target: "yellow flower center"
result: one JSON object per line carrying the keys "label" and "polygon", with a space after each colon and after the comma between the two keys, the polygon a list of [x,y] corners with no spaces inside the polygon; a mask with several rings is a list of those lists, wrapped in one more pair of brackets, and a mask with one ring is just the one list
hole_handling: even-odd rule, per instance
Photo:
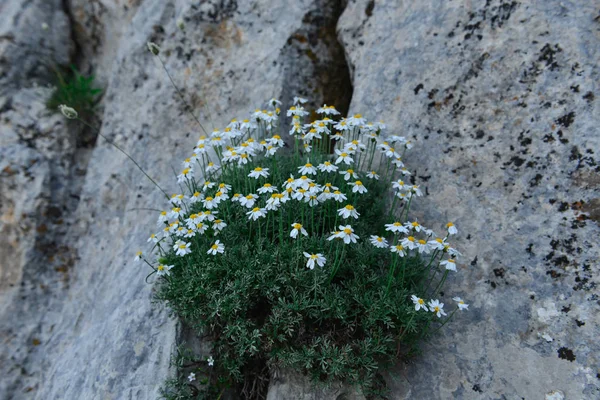
{"label": "yellow flower center", "polygon": [[407,239],[412,242],[416,241],[415,240],[415,238],[411,236],[410,235]]}
{"label": "yellow flower center", "polygon": [[218,245],[217,244],[213,244],[211,247],[211,249],[216,250],[218,249]]}
{"label": "yellow flower center", "polygon": [[302,225],[298,223],[294,223],[293,226],[294,229],[299,230],[302,228]]}
{"label": "yellow flower center", "polygon": [[362,118],[362,115],[360,114],[356,114],[352,117],[357,118]]}
{"label": "yellow flower center", "polygon": [[439,243],[442,243],[444,241],[440,238],[436,238],[435,240]]}
{"label": "yellow flower center", "polygon": [[208,201],[212,201],[213,199],[213,197],[209,197],[211,196],[207,197],[206,198],[207,203]]}
{"label": "yellow flower center", "polygon": [[264,186],[266,188],[270,188],[272,185],[269,183],[265,183]]}
{"label": "yellow flower center", "polygon": [[164,270],[164,266],[163,265],[159,265],[157,268],[158,271],[162,271]]}
{"label": "yellow flower center", "polygon": [[243,122],[243,123],[247,123],[250,121],[248,119],[244,119]]}
{"label": "yellow flower center", "polygon": [[419,242],[418,243],[422,245],[425,245],[426,243],[426,241],[421,239],[417,241]]}
{"label": "yellow flower center", "polygon": [[184,244],[182,244],[180,245],[179,246],[180,249],[185,249],[186,247],[186,245]]}
{"label": "yellow flower center", "polygon": [[400,222],[395,222],[392,224],[396,227],[398,227],[402,225]]}
{"label": "yellow flower center", "polygon": [[245,196],[247,200],[252,200],[253,198],[253,196],[252,195],[248,195],[246,196]]}
{"label": "yellow flower center", "polygon": [[355,185],[362,186],[362,182],[361,181],[357,181],[356,180]]}
{"label": "yellow flower center", "polygon": [[348,210],[354,210],[354,207],[351,205],[347,205],[344,207]]}
{"label": "yellow flower center", "polygon": [[193,197],[199,197],[200,196],[200,192],[198,192],[196,191],[193,195]]}
{"label": "yellow flower center", "polygon": [[382,241],[383,243],[383,238],[379,237],[378,236],[376,240],[381,243]]}
{"label": "yellow flower center", "polygon": [[273,139],[279,140],[282,138],[278,135],[275,135],[274,134]]}
{"label": "yellow flower center", "polygon": [[413,222],[410,224],[414,227],[420,226],[419,225],[419,223],[417,222]]}
{"label": "yellow flower center", "polygon": [[333,192],[335,193],[333,194],[338,195],[342,193],[338,190],[337,190]]}
{"label": "yellow flower center", "polygon": [[349,228],[345,228],[344,231],[344,233],[348,235],[352,233],[352,229]]}
{"label": "yellow flower center", "polygon": [[305,164],[305,166],[306,168],[310,168],[314,166],[310,163],[309,163]]}
{"label": "yellow flower center", "polygon": [[259,207],[255,207],[252,211],[254,213],[256,213],[260,211],[260,208]]}
{"label": "yellow flower center", "polygon": [[313,254],[309,257],[312,259],[313,259],[313,260],[318,258],[319,257],[315,254]]}
{"label": "yellow flower center", "polygon": [[425,301],[424,303],[424,300],[419,298],[418,301],[418,302],[420,305],[424,305]]}
{"label": "yellow flower center", "polygon": [[341,154],[342,157],[347,157],[348,155],[348,154],[344,152],[342,153]]}
{"label": "yellow flower center", "polygon": [[449,222],[446,226],[449,228],[455,225],[451,222]]}
{"label": "yellow flower center", "polygon": [[215,220],[216,225],[217,224],[219,224],[223,221],[219,219]]}
{"label": "yellow flower center", "polygon": [[308,178],[308,177],[303,175],[303,176],[300,177],[300,179],[305,180],[309,179]]}

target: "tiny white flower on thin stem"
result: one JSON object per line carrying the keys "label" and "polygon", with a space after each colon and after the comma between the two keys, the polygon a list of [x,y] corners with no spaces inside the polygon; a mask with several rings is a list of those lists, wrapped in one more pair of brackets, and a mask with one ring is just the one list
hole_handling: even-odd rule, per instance
{"label": "tiny white flower on thin stem", "polygon": [[431,300],[428,304],[429,310],[437,315],[438,318],[441,318],[442,315],[445,316],[447,315],[443,310],[444,303],[440,303],[439,300],[435,299],[437,300]]}
{"label": "tiny white flower on thin stem", "polygon": [[401,244],[396,244],[398,245],[391,246],[391,252],[395,253],[400,257],[405,257],[407,253],[406,252],[404,248]]}
{"label": "tiny white flower on thin stem", "polygon": [[156,234],[152,233],[154,234],[151,234],[147,241],[147,242],[158,243],[159,240]]}
{"label": "tiny white flower on thin stem", "polygon": [[195,373],[191,372],[188,376],[187,378],[189,382],[192,382],[196,380]]}
{"label": "tiny white flower on thin stem", "polygon": [[173,249],[176,253],[176,255],[180,256],[184,256],[190,253],[191,253],[191,251],[190,247],[191,243],[187,243],[180,240],[177,240],[175,244],[173,245]]}
{"label": "tiny white flower on thin stem", "polygon": [[217,207],[217,201],[211,196],[209,196],[202,200],[204,207],[210,210]]}
{"label": "tiny white flower on thin stem", "polygon": [[423,196],[423,194],[421,190],[420,190],[418,185],[413,185],[410,190],[415,196],[419,197]]}
{"label": "tiny white flower on thin stem", "polygon": [[352,217],[356,219],[358,219],[360,214],[359,214],[353,206],[349,204],[342,208],[337,210],[339,215],[346,219],[350,217]]}
{"label": "tiny white flower on thin stem", "polygon": [[267,168],[256,167],[253,171],[252,170],[248,176],[252,178],[258,179],[261,177],[267,178],[269,175],[269,169]]}
{"label": "tiny white flower on thin stem", "polygon": [[224,246],[220,241],[221,240],[216,240],[215,242],[207,252],[207,254],[216,255],[217,255],[217,253],[223,254],[224,252],[225,247]]}
{"label": "tiny white flower on thin stem", "polygon": [[360,194],[366,193],[367,191],[366,187],[364,186],[360,180],[358,180],[352,183],[349,183],[349,185],[353,186],[352,191],[354,193],[358,192]]}
{"label": "tiny white flower on thin stem", "polygon": [[425,311],[429,311],[426,305],[424,300],[414,295],[411,295],[411,299],[413,302],[415,306],[415,310],[418,311],[421,309],[422,309]]}
{"label": "tiny white flower on thin stem", "polygon": [[293,104],[295,105],[304,104],[308,102],[308,100],[307,99],[295,96],[293,99]]}
{"label": "tiny white flower on thin stem", "polygon": [[161,211],[161,213],[160,213],[157,221],[157,225],[164,225],[168,220],[168,216],[166,211]]}
{"label": "tiny white flower on thin stem", "polygon": [[386,239],[380,236],[372,235],[370,238],[371,244],[378,248],[386,248],[388,247],[388,243]]}
{"label": "tiny white flower on thin stem", "polygon": [[441,266],[445,267],[446,270],[450,270],[455,272],[457,271],[456,267],[456,263],[454,259],[448,259],[441,262],[440,263]]}
{"label": "tiny white flower on thin stem", "polygon": [[468,310],[469,305],[464,302],[460,297],[455,297],[452,299],[458,303],[457,305],[459,309],[459,310],[463,311],[464,310]]}
{"label": "tiny white flower on thin stem", "polygon": [[173,205],[180,205],[182,204],[184,199],[184,195],[182,194],[173,194],[169,200]]}
{"label": "tiny white flower on thin stem", "polygon": [[137,261],[135,262],[142,260],[143,255],[142,251],[138,251],[135,256],[134,261]]}
{"label": "tiny white flower on thin stem", "polygon": [[214,360],[212,356],[210,356],[207,360],[208,366],[213,366],[214,364]]}
{"label": "tiny white flower on thin stem", "polygon": [[379,175],[374,171],[369,171],[371,172],[367,173],[367,177],[370,179],[380,180],[379,179]]}
{"label": "tiny white flower on thin stem", "polygon": [[155,56],[159,54],[160,50],[159,46],[152,42],[147,42],[147,47],[150,52]]}
{"label": "tiny white flower on thin stem", "polygon": [[403,226],[401,222],[395,221],[397,222],[395,222],[391,224],[385,224],[386,230],[386,231],[390,231],[394,233],[408,233],[408,229],[407,228]]}
{"label": "tiny white flower on thin stem", "polygon": [[175,266],[173,265],[164,265],[160,264],[162,265],[158,265],[156,271],[157,276],[161,276],[170,275],[170,270]]}
{"label": "tiny white flower on thin stem", "polygon": [[330,162],[328,161],[323,162],[325,163],[319,164],[317,168],[322,172],[334,172],[338,170],[338,167]]}
{"label": "tiny white flower on thin stem", "polygon": [[454,235],[458,233],[457,229],[453,223],[451,222],[450,222],[446,224],[446,225],[448,232],[449,235]]}
{"label": "tiny white flower on thin stem", "polygon": [[314,269],[315,265],[315,262],[318,266],[322,267],[324,266],[326,262],[326,258],[320,253],[314,254],[310,254],[306,252],[302,252],[306,258],[308,258],[306,266],[310,269]]}
{"label": "tiny white flower on thin stem", "polygon": [[193,177],[193,173],[194,173],[192,168],[185,168],[180,175],[177,176],[178,180],[178,183],[180,183],[184,182],[189,179],[192,179]]}
{"label": "tiny white flower on thin stem", "polygon": [[359,238],[354,232],[353,228],[349,225],[344,226],[340,225],[339,228],[339,236],[344,242],[346,244],[352,243],[356,243]]}
{"label": "tiny white flower on thin stem", "polygon": [[78,114],[76,110],[63,104],[58,106],[60,111],[63,115],[64,116],[69,119],[74,119],[78,118]]}
{"label": "tiny white flower on thin stem", "polygon": [[290,237],[291,237],[295,239],[298,237],[299,233],[305,236],[308,236],[308,233],[300,223],[295,223],[291,225],[293,229],[292,230],[290,233]]}
{"label": "tiny white flower on thin stem", "polygon": [[250,211],[245,214],[248,215],[248,219],[251,219],[255,221],[259,218],[263,218],[267,215],[265,208],[254,207],[251,211]]}

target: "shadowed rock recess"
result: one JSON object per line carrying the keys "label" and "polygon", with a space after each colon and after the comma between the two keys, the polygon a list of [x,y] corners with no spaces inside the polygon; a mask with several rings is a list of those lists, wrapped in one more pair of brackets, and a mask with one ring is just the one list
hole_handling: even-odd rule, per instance
{"label": "shadowed rock recess", "polygon": [[[178,190],[171,171],[189,152],[201,130],[187,112],[157,61],[146,49],[146,41],[156,41],[169,71],[207,129],[222,127],[234,116],[242,116],[275,95],[288,104],[294,95],[386,121],[392,132],[411,137],[415,145],[406,160],[426,194],[415,206],[413,214],[426,226],[453,220],[461,232],[456,244],[464,256],[458,271],[439,298],[448,305],[457,294],[470,303],[470,312],[460,313],[424,349],[423,354],[384,373],[393,399],[538,399],[556,393],[553,398],[588,399],[600,397],[598,262],[599,258],[600,172],[597,159],[600,145],[598,94],[600,41],[600,8],[591,1],[406,1],[362,0],[234,1],[4,0],[0,5],[0,325],[0,399],[154,399],[171,371],[168,360],[180,339],[192,340],[162,305],[152,303],[152,285],[143,282],[148,269],[132,260],[155,227],[155,208],[164,207],[163,197],[127,159],[103,140],[81,140],[82,131],[44,108],[53,77],[52,66],[75,62],[82,70],[95,73],[105,90],[98,116],[101,132],[131,154],[169,192]],[[291,371],[282,371],[270,381],[268,399],[342,399],[361,398],[343,387],[318,392]],[[179,17],[186,23],[184,32],[175,27]]]}

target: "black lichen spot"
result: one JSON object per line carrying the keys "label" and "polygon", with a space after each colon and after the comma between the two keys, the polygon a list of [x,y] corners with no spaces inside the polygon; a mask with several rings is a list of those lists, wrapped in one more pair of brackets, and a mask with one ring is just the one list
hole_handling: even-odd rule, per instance
{"label": "black lichen spot", "polygon": [[571,311],[571,310],[570,306],[563,306],[561,310],[562,312],[567,313],[570,311]]}
{"label": "black lichen spot", "polygon": [[591,103],[594,99],[595,98],[594,94],[590,91],[583,96],[583,98],[589,103]]}
{"label": "black lichen spot", "polygon": [[561,202],[559,206],[558,211],[561,212],[567,211],[570,207],[569,208],[569,203],[565,202]]}
{"label": "black lichen spot", "polygon": [[563,126],[564,127],[568,127],[574,122],[575,116],[575,112],[571,112],[567,114],[566,114],[554,121],[558,124]]}
{"label": "black lichen spot", "polygon": [[530,181],[530,185],[531,187],[538,186],[542,178],[542,175],[540,174],[536,174],[536,176]]}
{"label": "black lichen spot", "polygon": [[579,87],[579,85],[573,85],[569,88],[575,93],[579,93],[580,92]]}
{"label": "black lichen spot", "polygon": [[546,135],[541,139],[546,143],[550,143],[555,141],[555,139],[551,133],[550,133]]}
{"label": "black lichen spot", "polygon": [[498,277],[503,278],[504,276],[505,271],[504,268],[495,268],[493,271],[495,276]]}
{"label": "black lichen spot", "polygon": [[474,386],[473,384],[472,390],[479,393],[483,393],[483,391],[480,387],[479,384],[475,384]]}
{"label": "black lichen spot", "polygon": [[424,88],[424,85],[421,83],[417,85],[414,89],[415,96],[416,95],[418,94],[420,90]]}
{"label": "black lichen spot", "polygon": [[368,16],[366,17],[371,17],[373,13],[374,5],[375,7],[375,2],[374,0],[370,0],[367,5],[366,9],[365,10],[365,14]]}
{"label": "black lichen spot", "polygon": [[476,133],[475,138],[477,139],[481,139],[485,136],[485,132],[482,130],[477,130]]}
{"label": "black lichen spot", "polygon": [[529,243],[526,249],[526,252],[531,256],[535,256],[535,254],[532,249],[533,247],[533,243]]}
{"label": "black lichen spot", "polygon": [[540,52],[540,55],[538,59],[539,62],[545,62],[547,68],[553,71],[559,68],[558,63],[555,58],[556,54],[562,52],[562,50],[558,44],[556,44],[553,46],[548,43],[543,46]]}
{"label": "black lichen spot", "polygon": [[576,358],[572,350],[569,349],[565,347],[561,347],[557,352],[558,352],[558,357],[562,359],[569,360],[567,361],[573,362]]}
{"label": "black lichen spot", "polygon": [[584,326],[585,324],[585,322],[575,319],[575,322],[578,327]]}
{"label": "black lichen spot", "polygon": [[477,266],[478,259],[477,255],[472,261],[472,262],[469,264],[473,267]]}
{"label": "black lichen spot", "polygon": [[553,262],[557,268],[562,268],[566,267],[569,263],[569,259],[564,255],[560,256],[559,256],[553,259]]}

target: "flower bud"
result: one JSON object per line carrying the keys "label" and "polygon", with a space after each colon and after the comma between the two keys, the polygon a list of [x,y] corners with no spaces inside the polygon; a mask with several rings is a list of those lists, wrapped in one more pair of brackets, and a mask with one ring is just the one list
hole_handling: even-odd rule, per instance
{"label": "flower bud", "polygon": [[176,22],[178,28],[183,31],[185,28],[184,20],[181,18],[179,18]]}
{"label": "flower bud", "polygon": [[152,42],[148,42],[147,45],[148,48],[151,53],[156,56],[157,55],[159,54],[160,50],[159,46]]}
{"label": "flower bud", "polygon": [[76,110],[63,104],[58,106],[60,111],[66,118],[71,119],[75,119],[79,116]]}

